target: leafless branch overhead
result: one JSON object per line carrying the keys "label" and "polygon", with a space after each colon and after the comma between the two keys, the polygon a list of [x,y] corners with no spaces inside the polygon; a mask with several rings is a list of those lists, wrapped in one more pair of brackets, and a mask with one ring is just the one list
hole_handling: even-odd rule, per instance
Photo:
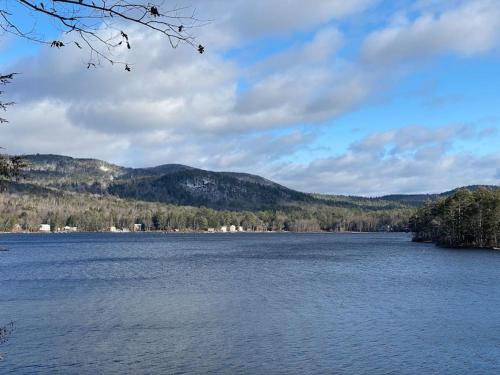
{"label": "leafless branch overhead", "polygon": [[[130,70],[130,66],[126,62],[114,60],[112,51],[118,48],[132,48],[128,33],[123,29],[133,25],[137,25],[143,28],[160,34],[165,37],[174,49],[182,42],[192,46],[200,53],[204,53],[204,47],[196,42],[192,30],[207,23],[197,18],[194,10],[188,7],[170,7],[163,2],[151,3],[140,0],[131,1],[123,0],[55,0],[38,1],[32,0],[0,0],[0,29],[7,33],[56,48],[66,47],[70,44],[75,47],[88,50],[90,55],[87,67],[95,66],[103,61],[111,63],[123,64],[126,70]],[[59,30],[63,36],[60,40],[47,40],[43,35],[44,29],[39,25],[43,18],[51,20],[51,24]],[[20,24],[19,20],[20,14],[25,19],[32,19],[31,25]]]}

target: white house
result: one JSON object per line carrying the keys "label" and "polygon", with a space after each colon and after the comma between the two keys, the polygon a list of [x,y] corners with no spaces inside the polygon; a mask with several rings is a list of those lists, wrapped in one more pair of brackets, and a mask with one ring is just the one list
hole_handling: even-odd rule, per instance
{"label": "white house", "polygon": [[117,232],[118,231],[116,227],[115,226],[111,226],[109,229],[110,232]]}
{"label": "white house", "polygon": [[234,225],[232,225],[229,227],[229,231],[232,232],[236,232],[236,226]]}
{"label": "white house", "polygon": [[208,227],[207,232],[211,233],[214,233],[215,232],[215,228],[209,228]]}
{"label": "white house", "polygon": [[51,230],[50,224],[40,224],[40,226],[39,231],[42,232],[50,232]]}
{"label": "white house", "polygon": [[227,232],[227,226],[222,226],[220,229],[221,232]]}
{"label": "white house", "polygon": [[244,230],[242,226],[238,226],[238,232],[243,232]]}
{"label": "white house", "polygon": [[142,224],[137,223],[133,225],[133,230],[136,231],[142,231]]}
{"label": "white house", "polygon": [[64,231],[69,232],[75,232],[77,231],[77,227],[75,227],[65,226],[63,229]]}

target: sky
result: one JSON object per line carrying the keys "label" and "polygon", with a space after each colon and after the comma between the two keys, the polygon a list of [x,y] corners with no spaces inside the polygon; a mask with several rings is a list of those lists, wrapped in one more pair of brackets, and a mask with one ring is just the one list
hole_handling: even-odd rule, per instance
{"label": "sky", "polygon": [[[435,193],[470,184],[500,184],[500,8],[497,0],[316,0],[310,3],[296,0],[254,1],[195,0],[184,3],[209,23],[195,30],[197,38],[207,49],[202,56],[187,45],[172,49],[166,39],[134,26],[125,25],[133,49],[118,49],[115,57],[131,63],[132,72],[104,63],[95,69],[85,69],[89,54],[76,48],[49,48],[0,34],[0,72],[20,72],[2,97],[17,102],[6,114],[10,124],[0,127],[0,144],[11,154],[49,153],[101,159],[125,166],[144,167],[175,162],[209,170],[251,172],[300,191],[371,196],[398,193]],[[48,21],[36,19],[41,34],[59,39],[58,30]]]}

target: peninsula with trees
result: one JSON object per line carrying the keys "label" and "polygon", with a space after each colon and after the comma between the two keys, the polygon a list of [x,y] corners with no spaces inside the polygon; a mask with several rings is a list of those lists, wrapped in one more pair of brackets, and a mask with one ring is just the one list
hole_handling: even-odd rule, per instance
{"label": "peninsula with trees", "polygon": [[492,187],[479,187],[473,190],[467,189],[460,189],[448,197],[426,203],[423,207],[419,208],[415,214],[410,220],[410,227],[414,234],[414,241],[433,242],[439,245],[447,247],[500,248],[500,189]]}

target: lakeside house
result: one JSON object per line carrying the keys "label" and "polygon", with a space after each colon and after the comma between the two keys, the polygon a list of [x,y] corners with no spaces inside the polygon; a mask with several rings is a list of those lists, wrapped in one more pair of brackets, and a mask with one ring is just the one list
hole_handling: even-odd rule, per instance
{"label": "lakeside house", "polygon": [[209,228],[208,227],[207,232],[211,233],[215,233],[215,228]]}
{"label": "lakeside house", "polygon": [[133,226],[133,230],[134,232],[141,231],[142,231],[142,224],[136,223]]}
{"label": "lakeside house", "polygon": [[113,233],[120,232],[129,232],[131,231],[127,228],[116,228],[115,226],[112,226],[109,228],[109,232],[115,232]]}
{"label": "lakeside house", "polygon": [[43,232],[48,233],[46,232],[51,232],[51,228],[50,224],[40,224],[39,231],[39,232]]}
{"label": "lakeside house", "polygon": [[[219,231],[224,233],[229,232],[233,233],[238,232],[243,232],[244,230],[245,229],[241,226],[232,225],[228,226],[224,225],[225,226],[221,226]],[[209,233],[211,230],[212,229],[215,233],[215,229],[213,228],[208,228]]]}
{"label": "lakeside house", "polygon": [[77,230],[78,230],[76,226],[74,227],[68,226],[66,226],[62,229],[66,232],[77,232]]}

